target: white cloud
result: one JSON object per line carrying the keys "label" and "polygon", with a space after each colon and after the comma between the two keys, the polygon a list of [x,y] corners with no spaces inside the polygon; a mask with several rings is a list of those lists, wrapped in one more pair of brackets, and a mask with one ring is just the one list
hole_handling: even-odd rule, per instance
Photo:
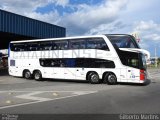
{"label": "white cloud", "polygon": [[56,4],[64,7],[68,5],[69,4],[69,0],[52,0],[56,2]]}
{"label": "white cloud", "polygon": [[144,31],[153,30],[160,31],[160,24],[153,23],[155,22],[151,20],[149,21],[142,21],[135,23],[136,28],[135,26],[134,30],[137,31]]}
{"label": "white cloud", "polygon": [[[52,3],[53,3],[57,5],[63,6],[63,7],[67,5],[69,2],[69,0],[1,0],[0,3],[0,9],[6,10],[12,12],[23,15],[27,16],[31,16],[30,14],[36,14],[36,12],[35,12],[37,8],[45,7],[46,6]],[[41,14],[39,13],[36,15],[35,16],[35,18]],[[45,13],[43,17],[42,15],[44,14],[41,15],[43,19],[46,15]],[[52,18],[52,14],[50,14],[55,12],[53,12],[47,14],[50,15],[51,15]],[[55,9],[54,11],[56,11]]]}
{"label": "white cloud", "polygon": [[38,7],[42,7],[50,3],[50,1],[38,0],[24,0],[26,1],[18,0],[1,0],[0,2],[1,6],[1,10],[2,9],[13,12],[23,15],[27,13],[30,13],[37,9]]}
{"label": "white cloud", "polygon": [[[112,24],[114,25],[115,23],[111,23],[116,20],[119,14],[119,11],[126,7],[128,0],[104,0],[102,3],[94,5],[81,4],[79,5],[69,5],[69,0],[46,0],[48,1],[40,0],[29,0],[25,1],[19,0],[0,0],[1,8],[6,10],[20,14],[26,16],[55,24],[57,24],[66,27],[68,32],[68,35],[82,35],[88,33],[92,33],[93,30],[94,32],[96,28],[105,30],[109,31],[116,28],[111,28]],[[55,10],[48,13],[37,13],[36,10],[38,8],[44,7],[51,3],[55,3],[54,4],[63,6],[63,7],[67,6],[71,8],[72,9],[76,8],[76,11],[75,11],[71,13],[65,13],[62,15]],[[104,29],[103,26],[110,26],[109,30],[108,29]]]}
{"label": "white cloud", "polygon": [[88,30],[90,31],[85,34],[92,34],[90,35],[95,34],[105,34],[114,33],[120,29],[120,28],[124,28],[125,26],[122,22],[118,21],[114,21],[116,22],[112,22],[108,24],[102,24],[98,26],[97,27],[90,30]]}
{"label": "white cloud", "polygon": [[145,49],[149,50],[149,49],[153,47],[151,46],[158,44],[156,45],[160,44],[160,33],[159,35],[160,31],[160,24],[157,23],[152,20],[148,20],[150,21],[141,21],[137,22],[134,24],[133,25],[133,30],[136,31],[140,34],[140,40],[141,38],[140,45],[143,49]]}
{"label": "white cloud", "polygon": [[160,35],[155,33],[153,33],[151,34],[145,35],[143,38],[147,40],[154,41],[152,40],[156,41],[159,41],[160,43]]}
{"label": "white cloud", "polygon": [[91,29],[95,29],[96,28],[104,25],[105,24],[109,24],[115,21],[118,16],[120,10],[124,8],[126,6],[127,2],[127,0],[111,0],[107,1],[104,1],[104,3],[92,6],[86,5],[87,4],[82,4],[77,6],[78,10],[75,12],[69,14],[65,14],[62,18],[60,24],[64,26],[68,29],[69,35],[73,35],[74,34],[78,35],[88,33]]}
{"label": "white cloud", "polygon": [[37,12],[36,13],[37,8],[45,7],[46,6],[52,3],[55,3],[56,5],[60,5],[64,7],[66,5],[69,3],[69,0],[28,0],[24,1],[20,0],[1,0],[0,2],[1,6],[0,4],[0,9],[6,10],[11,12],[26,16],[32,18],[47,22],[55,24],[58,24],[58,22],[60,18],[60,16],[58,12],[56,11],[58,10],[51,11],[47,13],[41,14],[43,13]]}
{"label": "white cloud", "polygon": [[148,43],[142,42],[138,45],[140,45],[140,47],[146,50],[150,49],[149,48],[149,47]]}
{"label": "white cloud", "polygon": [[150,21],[143,21],[137,22],[134,24],[132,25],[134,26],[133,30],[139,32],[141,35],[142,39],[147,40],[154,40],[155,41],[160,40],[160,34],[159,36],[160,30],[160,24],[156,23],[152,20],[148,20]]}

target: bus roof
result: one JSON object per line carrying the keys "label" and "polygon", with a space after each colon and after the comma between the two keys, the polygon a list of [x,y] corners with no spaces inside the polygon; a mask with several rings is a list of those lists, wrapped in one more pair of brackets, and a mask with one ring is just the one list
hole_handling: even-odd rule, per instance
{"label": "bus roof", "polygon": [[52,41],[56,40],[60,40],[73,39],[85,38],[94,37],[103,37],[112,35],[115,36],[124,36],[128,35],[129,37],[129,34],[106,34],[102,35],[97,35],[83,36],[78,36],[68,37],[54,38],[38,39],[28,40],[11,41],[10,43],[17,43],[30,42],[44,41],[49,41],[52,40],[50,41],[54,40]]}
{"label": "bus roof", "polygon": [[68,37],[54,38],[38,39],[28,40],[11,41],[10,43],[17,43],[26,42],[30,42],[43,41],[48,41],[52,40],[50,41],[54,40],[52,41],[57,40],[61,40],[74,39],[84,38],[95,37],[104,37],[104,35],[93,35],[89,36],[80,36]]}

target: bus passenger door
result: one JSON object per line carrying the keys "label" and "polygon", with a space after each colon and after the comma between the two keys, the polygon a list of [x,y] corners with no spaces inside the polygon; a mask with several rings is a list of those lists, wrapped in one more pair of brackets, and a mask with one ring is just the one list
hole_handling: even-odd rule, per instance
{"label": "bus passenger door", "polygon": [[64,67],[64,78],[69,79],[75,79],[75,68],[66,67],[65,69]]}
{"label": "bus passenger door", "polygon": [[85,72],[86,68],[84,67],[85,65],[85,61],[86,63],[85,58],[76,58],[75,72],[75,78],[79,80],[85,80],[86,78]]}
{"label": "bus passenger door", "polygon": [[65,58],[67,59],[63,59],[65,60],[63,61],[65,65],[64,72],[64,78],[67,79],[75,79],[75,59],[71,58]]}
{"label": "bus passenger door", "polygon": [[85,69],[87,69],[83,67],[81,68],[75,68],[75,72],[76,74],[75,75],[76,79],[81,80],[86,80]]}

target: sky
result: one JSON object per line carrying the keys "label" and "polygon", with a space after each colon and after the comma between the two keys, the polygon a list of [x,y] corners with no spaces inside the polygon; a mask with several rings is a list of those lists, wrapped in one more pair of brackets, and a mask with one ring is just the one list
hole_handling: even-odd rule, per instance
{"label": "sky", "polygon": [[25,16],[43,21],[61,26],[65,27],[67,31],[67,36],[95,35],[98,34],[122,34],[120,33],[128,34],[137,33],[140,38],[140,43],[141,48],[148,50],[151,54],[151,56],[155,56],[155,49],[156,47],[158,57],[160,54],[160,0],[0,0],[0,9],[6,10],[12,12]]}

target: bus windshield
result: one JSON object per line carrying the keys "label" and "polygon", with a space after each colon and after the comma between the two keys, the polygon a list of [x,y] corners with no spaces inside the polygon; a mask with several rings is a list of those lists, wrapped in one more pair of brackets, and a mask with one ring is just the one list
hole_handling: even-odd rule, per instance
{"label": "bus windshield", "polygon": [[123,51],[119,50],[117,51],[123,65],[139,69],[146,70],[146,60],[144,54],[135,52]]}
{"label": "bus windshield", "polygon": [[141,54],[142,62],[142,68],[147,69],[147,65],[145,55],[143,54]]}
{"label": "bus windshield", "polygon": [[107,35],[107,36],[113,45],[119,48],[140,48],[138,44],[137,45],[136,41],[133,36],[129,35]]}

